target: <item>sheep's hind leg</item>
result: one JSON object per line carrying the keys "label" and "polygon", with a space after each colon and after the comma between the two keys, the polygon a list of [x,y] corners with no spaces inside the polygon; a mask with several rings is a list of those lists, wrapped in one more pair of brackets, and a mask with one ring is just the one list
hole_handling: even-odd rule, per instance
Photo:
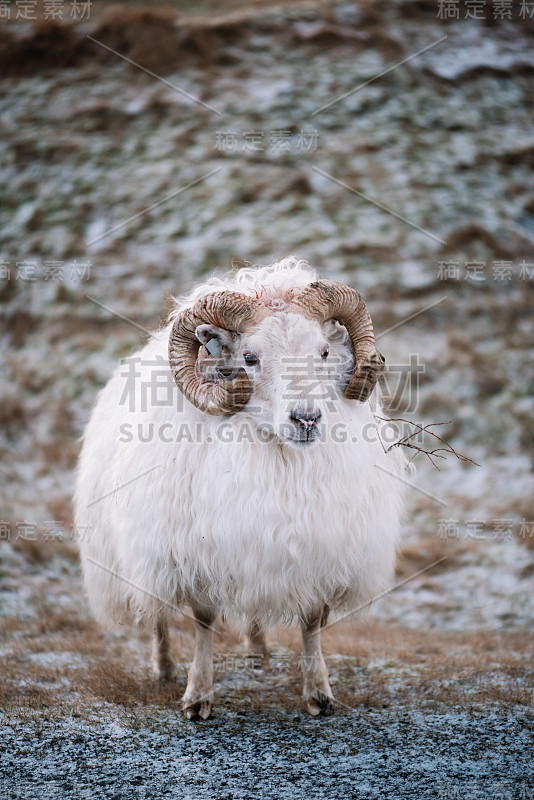
{"label": "sheep's hind leg", "polygon": [[254,658],[258,658],[262,663],[262,665],[266,665],[269,660],[269,651],[264,630],[259,623],[253,621],[248,624],[245,639],[245,645],[249,654]]}
{"label": "sheep's hind leg", "polygon": [[217,615],[217,611],[213,608],[200,607],[192,606],[196,622],[194,659],[189,670],[187,686],[182,702],[183,711],[188,719],[200,718],[205,720],[210,716],[213,698],[213,644],[214,628]]}
{"label": "sheep's hind leg", "polygon": [[328,613],[328,609],[326,605],[323,609],[316,610],[301,617],[301,626],[303,642],[302,667],[304,680],[303,687],[303,696],[307,710],[313,717],[320,714],[331,710],[334,698],[329,684],[327,671],[321,649],[320,637],[321,629],[325,624]]}
{"label": "sheep's hind leg", "polygon": [[159,617],[156,622],[152,642],[152,657],[151,664],[154,677],[160,681],[171,681],[177,679],[177,668],[174,660],[171,654],[170,645],[168,622],[165,617]]}

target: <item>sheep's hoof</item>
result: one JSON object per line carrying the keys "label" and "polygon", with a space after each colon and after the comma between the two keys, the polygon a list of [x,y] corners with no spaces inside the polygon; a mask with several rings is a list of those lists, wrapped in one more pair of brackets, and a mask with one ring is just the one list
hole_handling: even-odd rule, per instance
{"label": "sheep's hoof", "polygon": [[205,700],[203,701],[198,701],[184,706],[183,710],[187,719],[192,720],[199,719],[206,720],[210,717],[212,706],[210,700]]}
{"label": "sheep's hoof", "polygon": [[321,691],[317,691],[314,695],[308,698],[306,702],[306,708],[309,714],[313,716],[326,715],[330,714],[333,710],[333,697],[329,696]]}

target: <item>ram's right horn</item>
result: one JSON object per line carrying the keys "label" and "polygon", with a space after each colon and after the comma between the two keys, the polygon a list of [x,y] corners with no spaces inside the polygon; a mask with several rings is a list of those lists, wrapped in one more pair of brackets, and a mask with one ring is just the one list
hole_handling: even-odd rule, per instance
{"label": "ram's right horn", "polygon": [[242,333],[250,326],[259,322],[269,313],[263,304],[256,299],[243,294],[227,291],[209,294],[196,302],[193,306],[182,311],[175,319],[170,333],[168,350],[170,367],[175,381],[187,399],[203,412],[214,415],[231,415],[242,409],[250,399],[251,391],[249,379],[245,369],[241,367],[236,370],[218,370],[219,381],[213,381],[201,375],[196,367],[200,343],[195,334],[196,326],[207,323],[233,332]]}

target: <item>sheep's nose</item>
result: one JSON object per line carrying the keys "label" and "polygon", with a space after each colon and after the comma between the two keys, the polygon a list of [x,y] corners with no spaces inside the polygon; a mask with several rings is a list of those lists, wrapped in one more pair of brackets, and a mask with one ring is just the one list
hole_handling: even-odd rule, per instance
{"label": "sheep's nose", "polygon": [[322,415],[320,410],[317,409],[313,411],[309,412],[294,409],[290,415],[290,419],[307,430],[311,430],[312,428],[316,427]]}

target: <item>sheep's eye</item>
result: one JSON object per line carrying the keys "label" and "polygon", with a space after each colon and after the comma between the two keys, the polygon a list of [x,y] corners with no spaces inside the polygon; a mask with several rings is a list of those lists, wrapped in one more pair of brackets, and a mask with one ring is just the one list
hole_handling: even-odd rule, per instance
{"label": "sheep's eye", "polygon": [[326,345],[326,347],[324,347],[321,353],[321,357],[322,359],[326,359],[328,357],[329,353],[329,349]]}
{"label": "sheep's eye", "polygon": [[259,363],[259,359],[253,353],[247,352],[245,353],[244,354],[244,359],[246,364],[250,366],[255,365]]}

